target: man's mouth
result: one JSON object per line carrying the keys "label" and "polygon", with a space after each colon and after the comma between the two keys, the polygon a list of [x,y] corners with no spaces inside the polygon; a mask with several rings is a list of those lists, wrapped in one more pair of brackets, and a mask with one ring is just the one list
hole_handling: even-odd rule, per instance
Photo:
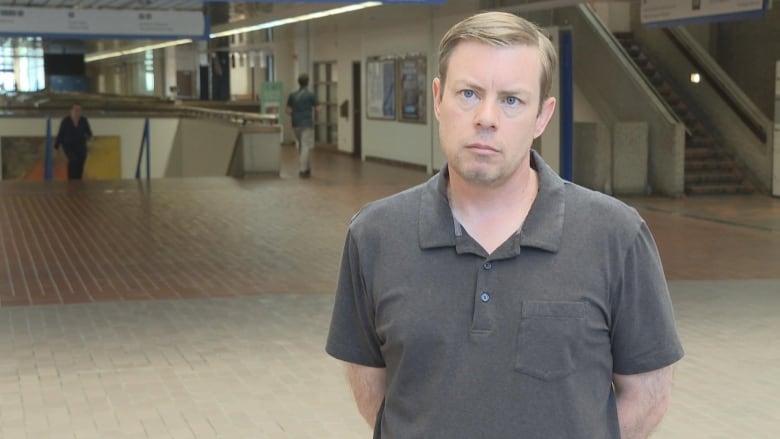
{"label": "man's mouth", "polygon": [[476,152],[487,152],[485,153],[492,152],[496,153],[500,151],[496,148],[492,146],[485,144],[477,143],[473,143],[475,144],[471,144],[467,145],[467,148]]}

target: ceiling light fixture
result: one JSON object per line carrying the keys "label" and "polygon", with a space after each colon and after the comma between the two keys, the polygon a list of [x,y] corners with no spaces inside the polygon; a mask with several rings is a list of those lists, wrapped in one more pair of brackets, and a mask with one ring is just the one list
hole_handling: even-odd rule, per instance
{"label": "ceiling light fixture", "polygon": [[[209,36],[210,39],[218,38],[281,26],[298,22],[316,19],[359,10],[382,5],[381,1],[369,1],[367,2],[359,3],[327,10],[304,14],[299,16],[275,20],[263,23],[212,33]],[[190,43],[194,40],[188,39],[182,39],[171,41],[134,48],[100,53],[89,54],[85,56],[85,62],[91,62],[144,52],[144,51],[158,49]]]}

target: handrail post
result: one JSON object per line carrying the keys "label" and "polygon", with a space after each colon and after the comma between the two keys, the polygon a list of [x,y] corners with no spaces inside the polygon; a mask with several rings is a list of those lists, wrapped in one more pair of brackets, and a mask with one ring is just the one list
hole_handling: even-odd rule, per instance
{"label": "handrail post", "polygon": [[151,159],[150,158],[151,154],[150,147],[150,137],[149,120],[148,116],[145,121],[145,127],[144,132],[146,139],[146,170],[147,182],[149,182],[151,173],[150,164]]}
{"label": "handrail post", "polygon": [[141,166],[144,149],[146,145],[147,153],[147,179],[149,179],[150,164],[149,163],[150,158],[149,157],[148,147],[149,143],[149,119],[145,118],[144,127],[142,135],[141,144],[139,148],[139,152],[136,169],[135,178],[140,180],[141,176]]}
{"label": "handrail post", "polygon": [[51,116],[47,117],[46,128],[45,156],[44,161],[44,181],[51,181],[53,176],[52,140],[51,123]]}

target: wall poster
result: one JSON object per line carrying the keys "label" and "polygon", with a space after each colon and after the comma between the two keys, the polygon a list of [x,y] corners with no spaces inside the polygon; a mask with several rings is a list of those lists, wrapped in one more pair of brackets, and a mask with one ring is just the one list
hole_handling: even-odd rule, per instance
{"label": "wall poster", "polygon": [[398,64],[399,90],[399,108],[398,115],[399,121],[408,122],[425,123],[427,112],[426,100],[428,84],[427,77],[427,60],[425,56],[414,56],[401,59]]}
{"label": "wall poster", "polygon": [[366,115],[368,119],[396,120],[396,59],[374,59],[368,59],[366,63]]}

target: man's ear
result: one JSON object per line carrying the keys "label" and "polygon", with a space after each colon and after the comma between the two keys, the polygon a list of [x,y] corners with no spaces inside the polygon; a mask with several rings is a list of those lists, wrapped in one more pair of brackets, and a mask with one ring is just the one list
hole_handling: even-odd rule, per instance
{"label": "man's ear", "polygon": [[439,121],[439,114],[441,98],[441,94],[443,91],[441,88],[441,82],[439,77],[434,77],[432,84],[432,89],[434,109],[435,116]]}
{"label": "man's ear", "polygon": [[548,97],[542,105],[538,115],[537,116],[534,133],[534,138],[539,137],[543,133],[551,118],[554,113],[556,105],[556,99],[553,97]]}

